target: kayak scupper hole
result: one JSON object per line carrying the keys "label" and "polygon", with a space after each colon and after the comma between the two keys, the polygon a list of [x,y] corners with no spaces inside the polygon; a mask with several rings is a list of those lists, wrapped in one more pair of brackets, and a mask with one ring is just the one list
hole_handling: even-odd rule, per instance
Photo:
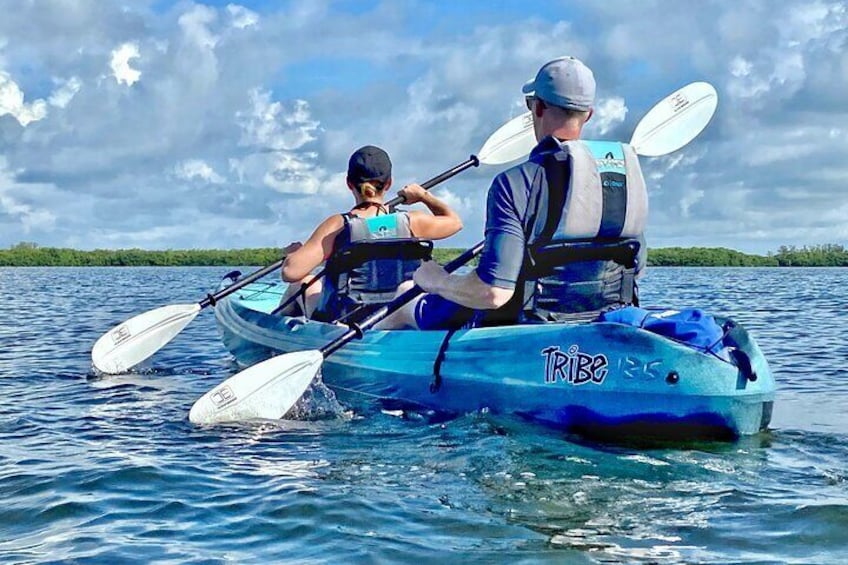
{"label": "kayak scupper hole", "polygon": [[680,378],[679,374],[675,371],[670,371],[667,376],[665,381],[669,384],[676,384],[679,382]]}

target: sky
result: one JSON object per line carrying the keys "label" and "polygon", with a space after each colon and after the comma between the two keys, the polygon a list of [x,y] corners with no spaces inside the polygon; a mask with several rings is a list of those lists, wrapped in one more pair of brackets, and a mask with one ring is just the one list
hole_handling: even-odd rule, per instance
{"label": "sky", "polygon": [[[848,2],[743,0],[702,2],[610,0],[595,2],[503,0],[423,1],[308,0],[232,2],[64,0],[0,0],[0,249],[23,241],[81,249],[138,247],[148,249],[277,247],[305,239],[324,217],[350,208],[353,201],[343,179],[349,154],[369,143],[386,148],[394,164],[394,188],[428,179],[468,159],[499,126],[524,110],[521,88],[548,59],[576,55],[593,69],[598,86],[595,115],[584,132],[585,138],[628,141],[636,124],[652,105],[688,82],[709,81],[719,92],[719,110],[705,131],[682,151],[660,158],[641,158],[651,200],[647,234],[648,246],[721,246],[760,254],[782,245],[848,244]],[[462,248],[482,238],[486,190],[501,167],[481,166],[433,189],[462,215],[466,228],[443,244]]]}

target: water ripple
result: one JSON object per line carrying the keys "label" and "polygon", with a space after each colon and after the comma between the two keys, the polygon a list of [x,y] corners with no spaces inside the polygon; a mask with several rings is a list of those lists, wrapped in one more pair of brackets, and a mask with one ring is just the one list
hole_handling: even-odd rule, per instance
{"label": "water ripple", "polygon": [[652,269],[642,286],[644,303],[682,308],[696,305],[734,317],[753,330],[780,384],[772,432],[730,444],[700,444],[669,449],[643,449],[598,445],[509,419],[474,413],[448,420],[433,414],[372,410],[360,413],[337,410],[332,397],[315,398],[301,408],[306,420],[195,428],[185,419],[194,399],[238,370],[218,339],[212,316],[204,312],[170,345],[132,373],[105,377],[91,374],[89,348],[105,330],[134,314],[169,303],[193,302],[206,294],[226,269],[5,269],[0,269],[1,288],[17,290],[0,303],[0,552],[4,563],[124,562],[201,563],[236,562],[402,562],[747,563],[840,563],[848,561],[848,418],[844,311],[848,305],[848,269]]}

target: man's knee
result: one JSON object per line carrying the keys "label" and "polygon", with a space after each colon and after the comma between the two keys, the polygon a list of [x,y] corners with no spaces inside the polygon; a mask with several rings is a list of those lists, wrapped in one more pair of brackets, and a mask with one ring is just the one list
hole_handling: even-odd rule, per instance
{"label": "man's knee", "polygon": [[[377,330],[402,329],[418,329],[415,320],[415,305],[421,297],[417,296],[412,300],[374,326]],[[394,297],[400,296],[414,286],[414,281],[404,281],[398,287]]]}

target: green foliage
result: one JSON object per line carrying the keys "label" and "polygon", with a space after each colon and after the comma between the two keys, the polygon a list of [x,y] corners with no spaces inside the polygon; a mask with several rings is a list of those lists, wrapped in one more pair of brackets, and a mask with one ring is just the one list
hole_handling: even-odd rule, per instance
{"label": "green foliage", "polygon": [[[434,248],[433,253],[433,257],[435,261],[443,265],[459,256],[466,249],[454,248]],[[470,264],[476,264],[475,262]]]}
{"label": "green foliage", "polygon": [[[41,247],[31,242],[21,242],[8,249],[0,250],[0,266],[228,266],[269,265],[281,258],[281,250],[274,248],[227,250],[176,250],[154,251],[138,249],[104,250],[83,251],[64,248]],[[725,248],[682,248],[678,247],[649,249],[648,264],[654,266],[848,266],[848,250],[840,244],[827,244],[807,247],[781,246],[777,252],[764,256],[748,254]],[[457,256],[465,250],[453,248],[435,248],[433,257],[443,265]]]}
{"label": "green foliage", "polygon": [[648,248],[648,266],[743,266],[748,267],[771,266],[778,266],[779,262],[773,257],[765,257],[757,255],[747,254],[735,250],[724,248],[707,248],[699,247],[689,248],[674,247],[670,248]]}
{"label": "green foliage", "polygon": [[154,251],[137,249],[104,250],[82,251],[73,249],[42,247],[18,244],[7,250],[0,250],[0,266],[224,266],[267,265],[273,263],[281,258],[281,250],[274,248],[266,248],[231,250],[176,250]]}
{"label": "green foliage", "polygon": [[842,245],[832,244],[799,247],[782,245],[776,253],[770,253],[766,256],[752,255],[724,248],[672,248],[648,249],[648,265],[661,266],[789,266],[820,267],[848,266],[848,251]]}
{"label": "green foliage", "polygon": [[832,244],[826,244],[807,247],[805,246],[799,249],[794,246],[781,246],[778,251],[774,256],[778,263],[782,266],[848,266],[848,251],[842,245]]}

